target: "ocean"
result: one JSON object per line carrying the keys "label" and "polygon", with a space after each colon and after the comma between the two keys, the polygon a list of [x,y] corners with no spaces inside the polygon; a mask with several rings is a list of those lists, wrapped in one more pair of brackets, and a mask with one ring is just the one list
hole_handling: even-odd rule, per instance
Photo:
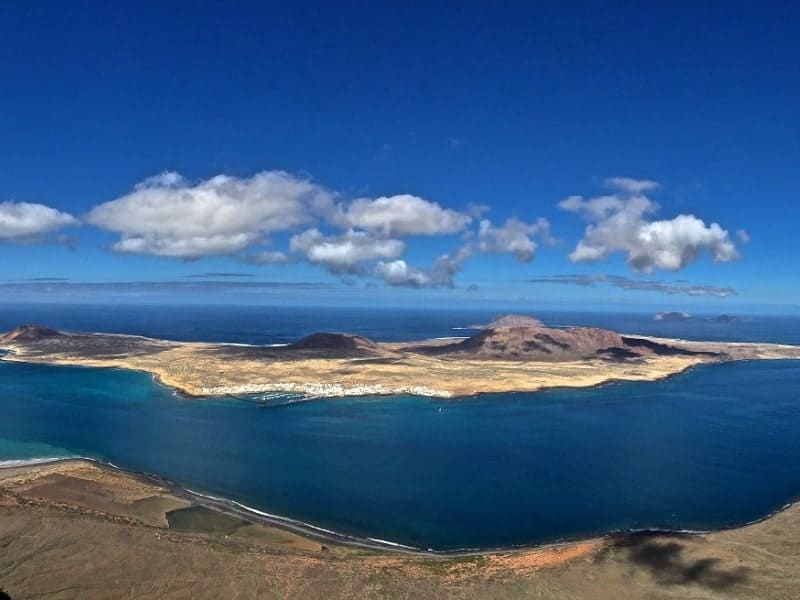
{"label": "ocean", "polygon": [[[182,305],[146,306],[134,305],[74,305],[52,304],[0,305],[0,332],[9,330],[23,323],[38,324],[65,330],[131,334],[182,341],[198,341],[261,344],[289,343],[311,333],[322,331],[355,333],[380,341],[403,341],[469,335],[474,332],[463,328],[487,323],[500,314],[499,310],[424,309],[329,307],[208,306]],[[766,316],[736,315],[732,321],[720,321],[704,316],[685,321],[657,321],[652,313],[571,312],[559,311],[528,311],[520,314],[530,314],[553,326],[575,325],[601,327],[625,333],[675,338],[715,341],[755,341],[800,344],[800,316]]]}
{"label": "ocean", "polygon": [[[617,383],[590,389],[487,395],[456,401],[403,396],[323,400],[273,407],[231,398],[186,399],[157,384],[146,374],[124,371],[0,362],[0,461],[66,456],[88,456],[133,470],[157,474],[195,491],[233,500],[254,508],[360,538],[380,539],[423,549],[449,550],[530,545],[633,529],[705,530],[739,525],[765,516],[800,497],[800,361],[780,360],[702,366],[662,381]],[[173,339],[281,344],[316,330],[351,331],[381,340],[457,336],[463,327],[489,320],[494,313],[219,307],[84,307],[28,306],[0,312],[0,331],[28,321],[63,328],[131,333]],[[550,325],[599,325],[628,332],[698,339],[729,339],[800,343],[800,319],[757,316],[731,322],[657,322],[649,315],[538,313]]]}

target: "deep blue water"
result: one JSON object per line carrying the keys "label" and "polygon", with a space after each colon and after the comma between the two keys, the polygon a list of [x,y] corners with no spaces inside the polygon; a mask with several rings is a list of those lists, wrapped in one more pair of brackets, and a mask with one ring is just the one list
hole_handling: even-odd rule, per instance
{"label": "deep blue water", "polygon": [[251,506],[352,535],[384,539],[422,548],[449,549],[531,544],[631,528],[707,529],[744,523],[763,516],[800,495],[800,361],[759,361],[701,367],[661,382],[616,384],[588,390],[556,390],[532,394],[488,395],[456,402],[406,397],[325,400],[271,409],[232,399],[186,400],[153,383],[146,374],[122,371],[0,363],[0,459],[40,456],[87,455],[131,469],[159,474],[193,489],[231,498]]}
{"label": "deep blue water", "polygon": [[[30,304],[26,305],[0,305],[0,332],[12,329],[22,323],[35,323],[68,330],[134,334],[176,340],[267,344],[292,342],[305,335],[319,331],[332,331],[356,333],[381,341],[398,341],[464,335],[471,333],[457,328],[488,322],[502,310],[488,310],[352,308],[235,306],[167,306]],[[800,344],[800,316],[756,316],[740,315],[738,320],[728,323],[712,321],[702,317],[689,321],[655,321],[652,313],[627,314],[615,313],[528,311],[552,326],[577,325],[602,327],[626,333],[703,340],[758,341]]]}

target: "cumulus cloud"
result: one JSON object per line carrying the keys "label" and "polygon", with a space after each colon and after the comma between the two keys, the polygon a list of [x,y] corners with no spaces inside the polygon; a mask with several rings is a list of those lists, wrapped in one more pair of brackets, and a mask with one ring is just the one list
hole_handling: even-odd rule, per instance
{"label": "cumulus cloud", "polygon": [[378,260],[395,259],[403,253],[405,245],[402,241],[394,239],[378,238],[366,232],[350,230],[339,236],[327,236],[315,228],[292,237],[290,243],[290,251],[303,255],[308,262],[321,265],[334,274],[356,274],[365,272],[363,263]]}
{"label": "cumulus cloud", "polygon": [[746,230],[742,229],[738,229],[736,232],[736,235],[740,242],[746,244],[750,242],[751,238],[749,234]]}
{"label": "cumulus cloud", "polygon": [[338,214],[334,220],[341,226],[366,230],[387,237],[402,235],[439,235],[460,232],[473,220],[468,214],[441,207],[438,203],[432,202],[413,195],[404,194],[373,199],[356,199],[348,205],[340,205]]}
{"label": "cumulus cloud", "polygon": [[0,241],[24,241],[36,238],[64,227],[77,224],[77,220],[73,216],[42,204],[22,202],[0,202]]}
{"label": "cumulus cloud", "polygon": [[530,262],[533,258],[538,244],[531,238],[538,236],[547,243],[551,243],[552,239],[550,235],[550,224],[545,218],[539,218],[535,223],[527,223],[515,218],[510,218],[501,226],[494,226],[489,220],[485,219],[480,222],[478,232],[478,247],[482,253],[509,253],[521,262]]}
{"label": "cumulus cloud", "polygon": [[375,273],[383,279],[388,285],[392,286],[415,287],[419,288],[431,286],[431,279],[430,275],[421,269],[410,266],[404,259],[398,259],[393,261],[382,261],[377,264],[375,268]]}
{"label": "cumulus cloud", "polygon": [[454,287],[454,277],[462,269],[464,264],[472,255],[474,250],[469,246],[464,246],[451,253],[440,255],[429,268],[424,268],[413,267],[401,259],[387,262],[382,260],[376,265],[374,273],[383,279],[386,284],[395,287],[435,288],[446,287],[450,288]]}
{"label": "cumulus cloud", "polygon": [[111,246],[115,251],[183,258],[197,258],[201,256],[231,254],[241,251],[272,233],[298,227],[310,223],[316,214],[328,211],[333,202],[332,194],[317,184],[281,171],[266,171],[244,179],[222,175],[191,185],[176,173],[166,172],[139,183],[131,193],[95,207],[88,215],[88,222],[101,228],[119,233],[121,238]]}
{"label": "cumulus cloud", "polygon": [[615,252],[623,252],[629,265],[635,270],[648,273],[656,269],[676,271],[695,261],[702,252],[707,252],[714,262],[728,262],[738,257],[738,253],[727,231],[715,222],[709,225],[694,215],[682,214],[670,220],[649,220],[651,215],[659,210],[659,206],[643,194],[658,187],[654,182],[646,180],[642,181],[623,178],[614,178],[606,181],[606,185],[614,190],[612,194],[586,199],[581,196],[570,196],[558,204],[561,209],[581,215],[588,223],[584,235],[570,255],[572,262],[595,261],[603,259]]}
{"label": "cumulus cloud", "polygon": [[454,287],[454,278],[463,268],[466,262],[477,253],[510,254],[521,262],[529,262],[533,259],[537,246],[534,236],[546,243],[552,243],[549,221],[541,218],[533,223],[527,223],[515,218],[509,218],[502,225],[496,226],[487,219],[480,220],[477,234],[468,236],[465,244],[452,252],[438,256],[430,267],[422,268],[409,265],[405,260],[381,261],[376,266],[374,274],[383,279],[386,285],[422,288]]}
{"label": "cumulus cloud", "polygon": [[562,284],[590,287],[603,284],[626,290],[643,291],[653,291],[670,295],[708,296],[721,297],[728,297],[736,294],[736,290],[730,287],[725,287],[706,285],[695,285],[684,282],[668,282],[653,280],[632,279],[621,276],[598,274],[588,275],[571,274],[567,275],[556,275],[537,278],[528,280],[533,283]]}
{"label": "cumulus cloud", "polygon": [[[512,218],[497,226],[482,216],[489,208],[481,204],[469,204],[462,211],[444,207],[439,203],[409,194],[342,200],[337,194],[309,180],[280,171],[264,171],[246,179],[223,175],[193,183],[174,172],[167,171],[139,182],[130,193],[94,207],[88,215],[88,222],[120,236],[110,245],[113,251],[171,257],[187,260],[214,255],[226,255],[253,265],[282,264],[303,260],[341,276],[370,275],[382,278],[389,285],[417,287],[452,287],[454,278],[471,256],[478,253],[508,253],[524,263],[532,260],[539,243],[550,243],[550,225],[544,218],[531,223]],[[415,236],[449,236],[461,233],[463,247],[438,257],[426,268],[411,266],[403,257],[407,238]],[[261,251],[277,233],[289,234],[288,250]]]}

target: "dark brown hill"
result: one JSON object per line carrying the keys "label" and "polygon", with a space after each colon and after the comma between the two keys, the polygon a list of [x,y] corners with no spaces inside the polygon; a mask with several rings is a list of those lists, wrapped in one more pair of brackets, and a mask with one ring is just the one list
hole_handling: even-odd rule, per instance
{"label": "dark brown hill", "polygon": [[327,353],[358,354],[376,355],[381,352],[379,345],[367,338],[362,336],[347,334],[322,332],[309,335],[286,347],[285,350],[310,351],[318,351]]}
{"label": "dark brown hill", "polygon": [[13,330],[8,332],[0,337],[0,343],[23,342],[32,342],[44,339],[57,337],[63,334],[53,329],[37,325],[29,324],[23,324]]}

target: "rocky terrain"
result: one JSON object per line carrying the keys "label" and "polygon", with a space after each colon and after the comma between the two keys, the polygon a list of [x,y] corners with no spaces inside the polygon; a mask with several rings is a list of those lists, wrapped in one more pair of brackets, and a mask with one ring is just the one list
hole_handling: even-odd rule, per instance
{"label": "rocky terrain", "polygon": [[0,349],[11,351],[2,359],[42,363],[123,368],[150,372],[162,382],[194,396],[267,392],[298,392],[315,397],[390,394],[416,394],[429,396],[454,397],[486,392],[533,391],[548,387],[584,387],[614,380],[652,380],[678,373],[697,364],[733,360],[800,357],[800,348],[773,344],[692,342],[625,335],[604,329],[585,327],[551,328],[530,317],[506,315],[468,338],[399,343],[378,343],[358,335],[339,333],[315,333],[283,347],[225,344],[181,343],[129,335],[59,332],[43,326],[24,325],[0,337]]}
{"label": "rocky terrain", "polygon": [[[551,328],[530,317],[507,315],[497,319],[476,334],[462,340],[399,344],[380,344],[360,335],[322,332],[311,334],[287,346],[274,347],[220,344],[215,347],[220,354],[262,360],[360,358],[399,358],[402,354],[415,353],[457,358],[559,362],[594,359],[629,360],[656,355],[695,355],[699,352],[641,338],[627,337],[613,331],[588,327]],[[36,325],[23,325],[0,337],[0,346],[22,346],[28,354],[45,354],[49,352],[71,353],[98,358],[111,358],[132,354],[156,353],[174,348],[176,343],[135,336],[86,333],[67,333]]]}
{"label": "rocky terrain", "polygon": [[[464,340],[441,345],[410,347],[415,351],[428,354],[460,356],[466,355],[486,359],[495,359],[563,362],[590,359],[629,360],[656,355],[697,355],[697,351],[648,340],[644,338],[629,337],[604,329],[583,327],[561,328],[550,328],[543,325],[525,326],[508,326],[489,328]],[[710,357],[717,357],[717,352],[705,353]]]}

